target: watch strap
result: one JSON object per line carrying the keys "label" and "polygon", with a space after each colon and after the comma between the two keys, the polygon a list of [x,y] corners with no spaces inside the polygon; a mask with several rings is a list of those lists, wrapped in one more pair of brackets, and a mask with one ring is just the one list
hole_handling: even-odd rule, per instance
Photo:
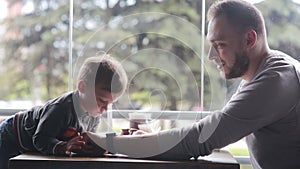
{"label": "watch strap", "polygon": [[111,133],[106,133],[106,147],[107,151],[108,151],[113,154],[117,152],[115,150],[114,147],[114,138],[116,135],[116,133],[114,132],[109,132]]}

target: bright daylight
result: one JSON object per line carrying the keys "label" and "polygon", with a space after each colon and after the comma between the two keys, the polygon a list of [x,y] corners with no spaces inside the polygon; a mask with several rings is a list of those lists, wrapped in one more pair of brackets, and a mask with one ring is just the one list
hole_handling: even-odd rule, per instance
{"label": "bright daylight", "polygon": [[70,0],[66,1],[54,0],[1,0],[0,5],[0,71],[1,75],[0,86],[0,169],[83,169],[109,169],[113,168],[132,169],[183,169],[207,168],[216,169],[285,169],[300,168],[300,117],[300,39],[300,0],[113,0]]}

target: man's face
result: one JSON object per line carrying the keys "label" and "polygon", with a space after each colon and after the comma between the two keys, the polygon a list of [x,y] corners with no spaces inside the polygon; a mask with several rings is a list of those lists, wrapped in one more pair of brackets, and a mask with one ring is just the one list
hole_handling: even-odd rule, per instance
{"label": "man's face", "polygon": [[244,35],[236,31],[238,28],[231,26],[226,17],[222,16],[218,16],[210,21],[208,28],[208,32],[207,39],[210,41],[211,45],[209,53],[209,59],[213,61],[217,65],[218,69],[222,72],[225,78],[228,79],[240,77],[246,73],[248,69],[249,65],[249,57],[246,50],[246,45],[244,39]]}

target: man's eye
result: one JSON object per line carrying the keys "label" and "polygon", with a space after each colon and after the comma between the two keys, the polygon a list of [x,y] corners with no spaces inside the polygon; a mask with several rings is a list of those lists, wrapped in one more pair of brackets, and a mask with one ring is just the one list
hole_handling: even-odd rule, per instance
{"label": "man's eye", "polygon": [[213,46],[217,49],[221,48],[225,46],[226,45],[222,43],[218,43]]}

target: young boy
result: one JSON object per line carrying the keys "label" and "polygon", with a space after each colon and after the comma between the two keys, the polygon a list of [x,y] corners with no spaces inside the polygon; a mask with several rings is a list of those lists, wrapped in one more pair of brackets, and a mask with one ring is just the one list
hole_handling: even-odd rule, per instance
{"label": "young boy", "polygon": [[64,155],[68,155],[72,152],[80,154],[91,155],[100,154],[105,151],[99,147],[95,147],[85,135],[84,131],[90,131],[95,132],[99,123],[100,115],[107,111],[107,106],[124,93],[127,82],[127,77],[125,71],[119,62],[107,55],[87,58],[80,69],[78,77],[77,90],[65,94],[55,99],[48,101],[44,106],[37,106],[25,111],[20,112],[3,122],[0,127],[0,169],[8,169],[8,159],[25,152],[40,152],[44,154]]}

